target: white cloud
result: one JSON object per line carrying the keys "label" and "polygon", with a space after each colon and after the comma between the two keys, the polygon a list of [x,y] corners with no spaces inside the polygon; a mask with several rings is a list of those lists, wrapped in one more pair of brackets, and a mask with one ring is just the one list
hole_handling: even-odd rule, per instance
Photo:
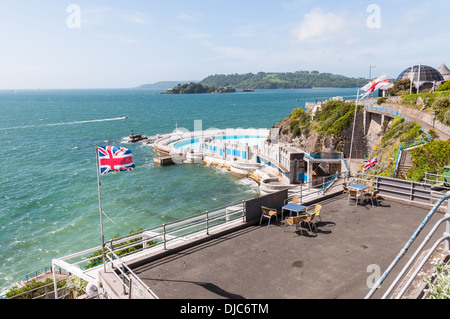
{"label": "white cloud", "polygon": [[328,13],[319,8],[314,8],[308,13],[304,14],[304,18],[299,28],[294,31],[298,41],[304,42],[312,40],[317,41],[327,40],[334,36],[342,34],[348,27],[348,21],[343,14],[339,15],[335,13],[328,12]]}

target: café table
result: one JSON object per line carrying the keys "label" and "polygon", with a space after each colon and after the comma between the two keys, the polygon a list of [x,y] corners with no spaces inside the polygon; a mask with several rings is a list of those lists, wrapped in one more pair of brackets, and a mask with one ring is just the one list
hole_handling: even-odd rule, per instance
{"label": "caf\u00e9 table", "polygon": [[292,212],[296,212],[298,217],[300,212],[306,208],[307,207],[302,205],[291,203],[288,204],[282,207],[282,219],[283,221],[284,210],[289,210],[290,212],[290,216],[292,216]]}
{"label": "caf\u00e9 table", "polygon": [[359,184],[351,184],[349,187],[349,189],[352,189],[363,192],[364,191],[368,189],[369,187],[370,186]]}

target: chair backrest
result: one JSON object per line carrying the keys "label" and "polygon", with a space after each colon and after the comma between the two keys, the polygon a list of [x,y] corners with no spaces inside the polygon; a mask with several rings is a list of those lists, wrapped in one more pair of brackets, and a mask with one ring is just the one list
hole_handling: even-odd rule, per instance
{"label": "chair backrest", "polygon": [[292,199],[292,203],[296,203],[295,204],[299,202],[299,197],[298,196],[294,196]]}
{"label": "chair backrest", "polygon": [[376,197],[378,195],[379,191],[380,190],[375,190],[372,194],[373,197]]}
{"label": "chair backrest", "polygon": [[261,206],[261,209],[264,215],[268,215],[270,211],[270,209],[264,206]]}
{"label": "chair backrest", "polygon": [[302,216],[295,216],[297,217],[286,218],[286,222],[291,225],[295,225],[300,223],[301,217]]}
{"label": "chair backrest", "polygon": [[369,188],[372,188],[373,186],[374,185],[370,182],[366,184]]}
{"label": "chair backrest", "polygon": [[316,204],[314,212],[314,214],[318,216],[320,213],[320,209],[321,211],[322,205],[320,204]]}
{"label": "chair backrest", "polygon": [[315,218],[316,214],[317,213],[312,213],[312,215],[311,213],[305,221],[307,222],[310,222]]}
{"label": "chair backrest", "polygon": [[357,191],[355,190],[351,190],[353,189],[349,190],[350,197],[351,196],[352,196],[356,197],[357,195]]}
{"label": "chair backrest", "polygon": [[344,193],[345,192],[349,192],[349,189],[345,186],[343,186]]}

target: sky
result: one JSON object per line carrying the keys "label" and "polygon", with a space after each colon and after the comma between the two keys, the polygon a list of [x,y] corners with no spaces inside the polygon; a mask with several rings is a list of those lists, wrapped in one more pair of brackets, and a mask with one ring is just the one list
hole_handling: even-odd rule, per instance
{"label": "sky", "polygon": [[346,1],[316,0],[229,0],[225,1],[201,0],[171,0],[161,1],[145,0],[109,1],[91,0],[18,0],[12,1],[0,0],[0,89],[130,88],[160,81],[199,81],[210,75],[239,73],[315,71],[367,78],[385,74],[394,79],[405,69],[420,63],[437,68],[444,62],[450,67],[450,30],[446,19],[450,8],[450,0],[423,1],[409,0],[371,1],[357,0]]}

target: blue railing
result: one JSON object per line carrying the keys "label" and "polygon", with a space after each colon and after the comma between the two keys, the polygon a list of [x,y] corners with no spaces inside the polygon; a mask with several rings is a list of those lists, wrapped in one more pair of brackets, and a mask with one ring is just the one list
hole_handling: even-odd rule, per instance
{"label": "blue railing", "polygon": [[307,157],[314,159],[341,159],[343,158],[343,154],[341,153],[314,153],[306,154],[305,152],[306,157],[309,158]]}
{"label": "blue railing", "polygon": [[[52,266],[47,266],[45,267],[25,275],[25,282],[26,282],[43,274],[49,273],[47,272],[53,273],[53,269]],[[62,272],[61,268],[57,267],[55,270],[57,274],[58,273],[61,274]]]}

